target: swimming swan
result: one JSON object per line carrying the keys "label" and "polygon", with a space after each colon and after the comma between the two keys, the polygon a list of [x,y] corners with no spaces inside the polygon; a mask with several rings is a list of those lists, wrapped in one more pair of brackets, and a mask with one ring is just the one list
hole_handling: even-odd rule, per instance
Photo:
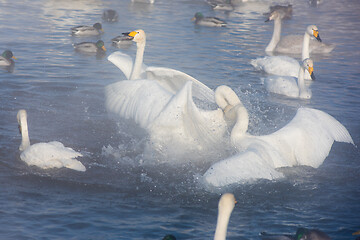
{"label": "swimming swan", "polygon": [[38,143],[31,145],[30,144],[27,121],[27,114],[25,110],[19,110],[17,114],[17,120],[19,125],[19,129],[22,136],[22,141],[19,149],[21,152],[20,157],[22,161],[26,162],[29,166],[33,165],[43,169],[55,168],[59,168],[64,167],[78,171],[86,171],[85,166],[79,161],[74,159],[83,155],[77,152],[70,148],[66,147],[60,142],[54,141],[47,143]]}
{"label": "swimming swan", "polygon": [[[270,52],[289,53],[298,54],[303,53],[302,60],[305,58],[309,58],[309,53],[329,53],[335,48],[335,44],[326,44],[319,40],[320,38],[318,33],[315,29],[313,34],[310,34],[309,39],[308,54],[304,56],[303,43],[305,40],[305,35],[304,38],[300,35],[288,35],[281,38],[281,27],[282,23],[283,13],[275,10],[271,13],[269,17],[266,21],[274,20],[274,29],[271,41],[270,41],[265,50],[266,52]],[[318,41],[310,40],[310,35],[313,35]]]}
{"label": "swimming swan", "polygon": [[226,239],[227,229],[230,217],[233,210],[235,206],[236,202],[234,195],[231,193],[226,193],[221,196],[221,197],[218,204],[218,213],[216,229],[214,237],[214,240],[224,240]]}
{"label": "swimming swan", "polygon": [[[328,114],[319,110],[307,108],[300,108],[293,119],[285,126],[272,134],[260,136],[254,136],[247,133],[249,121],[248,112],[231,88],[225,86],[221,86],[216,89],[215,95],[217,91],[223,92],[223,96],[222,101],[217,101],[219,105],[224,111],[227,118],[237,121],[231,131],[231,143],[239,152],[235,155],[212,165],[203,175],[205,182],[215,187],[219,187],[247,180],[261,178],[270,180],[283,177],[283,174],[275,170],[276,168],[303,165],[310,166],[316,168],[320,166],[328,155],[334,141],[343,142],[354,144],[352,139],[345,127],[334,118]],[[240,104],[234,105],[227,104],[231,100],[232,102],[239,101]]]}
{"label": "swimming swan", "polygon": [[306,87],[304,80],[305,69],[307,70],[313,81],[315,78],[313,71],[313,61],[307,57],[302,63],[298,74],[298,78],[291,77],[287,76],[270,76],[264,79],[264,83],[267,90],[270,92],[295,98],[310,99],[312,95],[311,90]]}
{"label": "swimming swan", "polygon": [[[300,66],[299,62],[295,59],[287,56],[268,56],[264,57],[251,60],[251,64],[255,69],[260,70],[272,75],[287,76],[297,77],[299,72]],[[318,28],[314,25],[309,25],[306,29],[303,39],[302,56],[302,60],[309,58],[309,49],[310,37],[312,36],[316,37],[320,42],[321,40],[318,32]],[[305,79],[311,79],[310,75],[307,72],[304,76]]]}
{"label": "swimming swan", "polygon": [[[228,124],[234,124],[224,118],[223,110],[219,108],[214,110],[205,110],[195,104],[193,91],[196,85],[192,81],[188,81],[181,89],[174,93],[166,89],[155,80],[144,79],[146,80],[128,80],[120,81],[109,85],[105,87],[106,107],[109,112],[126,119],[132,119],[149,133],[152,142],[168,144],[167,142],[175,141],[181,144],[197,150],[217,145],[224,140],[224,136],[228,130]],[[235,98],[235,102],[231,102],[234,106],[238,103]]]}

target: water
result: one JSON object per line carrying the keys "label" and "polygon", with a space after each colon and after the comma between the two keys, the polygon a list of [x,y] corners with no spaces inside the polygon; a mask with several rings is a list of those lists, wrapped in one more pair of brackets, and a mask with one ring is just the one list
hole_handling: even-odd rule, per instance
{"label": "water", "polygon": [[[339,1],[327,0],[315,8],[308,5],[307,1],[294,1],[294,17],[283,25],[283,34],[302,34],[307,25],[316,23],[324,41],[338,45],[330,55],[314,56],[317,81],[312,85],[313,97],[310,101],[291,100],[266,93],[260,79],[264,75],[253,70],[248,61],[265,54],[263,50],[271,37],[273,24],[264,22],[263,12],[267,11],[271,1],[240,4],[233,13],[215,12],[202,1],[157,1],[154,5],[132,4],[128,1],[82,1],[55,0],[13,1],[1,0],[0,5],[1,50],[11,49],[17,58],[13,73],[1,68],[0,151],[0,233],[1,239],[160,239],[166,234],[172,233],[179,239],[209,239],[213,236],[216,222],[217,204],[220,194],[227,191],[233,192],[238,201],[230,220],[227,239],[259,239],[259,232],[294,233],[299,226],[318,228],[326,232],[334,239],[354,239],[351,233],[360,229],[359,149],[347,144],[335,143],[328,157],[318,169],[299,167],[288,169],[285,179],[273,182],[261,180],[218,190],[206,189],[197,179],[211,163],[174,165],[153,163],[165,156],[146,147],[149,136],[131,121],[115,120],[109,116],[104,107],[104,86],[124,78],[121,72],[104,57],[86,56],[74,52],[72,44],[81,41],[95,41],[99,38],[75,38],[70,36],[70,27],[82,24],[92,24],[101,20],[102,10],[112,8],[119,12],[119,23],[102,23],[105,33],[102,37],[108,50],[107,54],[117,50],[109,40],[121,33],[141,28],[148,34],[144,60],[148,65],[174,68],[190,74],[213,89],[222,84],[228,85],[236,91],[250,112],[250,132],[254,134],[270,133],[283,126],[292,119],[298,107],[303,106],[319,109],[331,114],[348,129],[357,146],[360,141],[360,125],[358,120],[360,109],[360,37],[359,18],[360,2],[356,0]],[[21,107],[28,111],[31,142],[58,140],[85,154],[81,160],[88,170],[84,173],[64,169],[44,170],[26,166],[19,158],[20,136],[17,129],[16,114]],[[196,11],[225,19],[229,23],[227,28],[195,27],[190,20]],[[216,152],[194,155],[184,151],[182,158],[189,160],[217,161],[231,153]],[[134,45],[121,51],[134,56],[136,49]]]}

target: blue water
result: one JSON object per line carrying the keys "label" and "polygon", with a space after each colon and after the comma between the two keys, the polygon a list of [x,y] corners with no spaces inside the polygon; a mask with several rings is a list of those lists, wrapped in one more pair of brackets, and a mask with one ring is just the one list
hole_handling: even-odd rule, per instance
{"label": "blue water", "polygon": [[[356,0],[325,0],[317,7],[310,7],[307,1],[293,1],[293,18],[283,24],[283,34],[302,34],[308,24],[317,24],[323,41],[337,45],[332,54],[314,56],[317,81],[312,84],[313,98],[308,101],[294,100],[266,93],[260,79],[264,75],[254,70],[248,61],[265,54],[264,49],[271,37],[273,25],[265,22],[262,13],[267,11],[272,1],[262,1],[239,4],[233,12],[215,12],[201,0],[158,0],[154,5],[133,4],[129,1],[98,0],[49,0],[15,1],[1,0],[0,5],[0,51],[11,49],[17,58],[13,72],[0,68],[0,188],[0,239],[160,239],[166,234],[172,233],[179,239],[212,239],[215,230],[218,200],[221,193],[228,191],[233,192],[238,202],[231,216],[227,239],[259,239],[259,232],[294,233],[299,226],[322,229],[334,239],[356,239],[351,233],[360,229],[360,154],[357,148],[349,144],[335,143],[329,155],[319,168],[299,167],[286,169],[286,178],[275,182],[262,180],[218,190],[207,189],[197,179],[210,165],[193,165],[188,163],[174,166],[167,164],[145,164],[165,156],[145,148],[148,138],[145,132],[132,122],[112,119],[104,108],[104,86],[124,78],[120,71],[104,57],[87,56],[75,53],[71,44],[83,41],[97,41],[98,37],[88,38],[71,38],[69,29],[74,26],[99,22],[104,9],[115,9],[120,15],[117,23],[103,23],[104,33],[101,37],[110,53],[119,49],[111,46],[111,38],[126,32],[142,28],[148,34],[144,60],[148,65],[174,68],[190,74],[213,89],[222,84],[228,85],[235,90],[250,112],[250,132],[254,134],[271,133],[291,120],[299,106],[315,108],[331,114],[348,129],[357,146],[360,142],[360,33],[359,22],[360,2]],[[21,140],[17,127],[16,114],[20,108],[27,109],[31,141],[35,142],[57,140],[83,153],[81,160],[88,170],[84,173],[64,169],[44,170],[28,166],[19,159],[18,147]],[[216,16],[229,22],[226,28],[195,27],[190,20],[197,10],[208,16]],[[209,156],[187,154],[185,149],[182,158],[190,160]],[[120,51],[135,56],[136,45]],[[224,153],[210,153],[214,161],[225,158]]]}

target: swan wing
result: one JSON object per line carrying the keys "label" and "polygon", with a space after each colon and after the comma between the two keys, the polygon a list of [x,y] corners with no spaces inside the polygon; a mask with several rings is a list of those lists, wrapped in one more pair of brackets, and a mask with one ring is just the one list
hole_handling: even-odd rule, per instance
{"label": "swan wing", "polygon": [[160,113],[164,107],[169,101],[173,95],[173,94],[167,91],[155,81],[151,80],[124,80],[109,85],[105,87],[105,103],[108,111],[126,119],[132,119],[143,128],[146,128]]}
{"label": "swan wing", "polygon": [[226,121],[224,119],[222,110],[220,109],[212,111],[206,111],[202,110],[196,106],[192,98],[192,87],[194,83],[192,81],[188,81],[181,90],[177,92],[162,111],[151,126],[151,132],[164,140],[170,138],[170,141],[176,139],[181,144],[195,148],[202,147],[200,148],[211,146],[216,142],[218,145],[227,129]]}
{"label": "swan wing", "polygon": [[281,39],[277,45],[275,51],[281,53],[286,53],[301,54],[302,52],[302,48],[304,36],[300,35],[287,35],[283,37],[281,37]]}
{"label": "swan wing", "polygon": [[155,80],[162,86],[170,92],[174,94],[180,90],[189,81],[193,82],[192,88],[192,92],[193,96],[201,100],[207,101],[213,103],[215,103],[214,91],[201,82],[187,74],[173,69],[160,67],[147,67],[146,72],[147,78]]}
{"label": "swan wing", "polygon": [[258,179],[267,179],[271,180],[283,177],[283,174],[277,171],[264,160],[258,153],[256,149],[249,148],[247,151],[241,152],[237,154],[226,159],[220,161],[214,164],[207,170],[203,176],[204,181],[208,184],[215,187],[221,187],[236,183],[246,182],[246,181]]}
{"label": "swan wing", "polygon": [[[133,67],[133,59],[128,55],[119,51],[115,51],[117,52],[114,52],[108,56],[108,60],[111,62],[121,70],[124,74],[127,80],[128,78],[129,80]],[[142,73],[144,73],[146,68],[147,68],[145,64],[142,64]]]}
{"label": "swan wing", "polygon": [[275,167],[279,167],[301,165],[307,165],[316,168],[320,166],[328,155],[334,141],[349,143],[354,144],[354,143],[349,133],[345,127],[333,117],[322,111],[309,108],[300,108],[293,119],[285,126],[273,134],[257,137],[260,139],[268,143],[268,152],[273,151],[280,153],[279,154],[284,159],[283,163],[274,158],[272,160]]}
{"label": "swan wing", "polygon": [[74,159],[83,155],[77,152],[70,148],[66,147],[61,143],[56,141],[47,143],[39,143],[32,145],[25,150],[21,153],[20,158],[24,161],[29,165],[34,165],[41,168],[45,169],[54,168],[59,168],[64,167],[79,171],[85,171],[86,169],[84,165],[79,161]]}

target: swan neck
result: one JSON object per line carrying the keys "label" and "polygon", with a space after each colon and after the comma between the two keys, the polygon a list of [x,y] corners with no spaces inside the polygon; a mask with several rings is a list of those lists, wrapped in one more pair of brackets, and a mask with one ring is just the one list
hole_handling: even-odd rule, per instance
{"label": "swan neck", "polygon": [[22,151],[23,151],[30,146],[30,141],[29,137],[27,121],[26,118],[22,118],[19,123],[20,125],[22,138],[21,145],[19,146],[19,150]]}
{"label": "swan neck", "polygon": [[304,79],[305,70],[303,66],[300,66],[298,77],[298,82],[299,92],[299,96],[303,96],[302,95],[306,90]]}
{"label": "swan neck", "polygon": [[226,240],[227,229],[230,217],[230,213],[227,212],[219,211],[217,220],[217,224],[214,237],[214,240]]}
{"label": "swan neck", "polygon": [[236,115],[237,119],[235,124],[231,132],[231,140],[232,144],[236,146],[236,143],[242,138],[243,138],[248,129],[249,119],[248,111],[247,110],[243,105],[244,104],[240,103],[232,109],[232,111],[236,111]]}
{"label": "swan neck", "polygon": [[272,38],[265,50],[266,52],[270,52],[274,51],[276,47],[280,40],[281,31],[281,27],[282,23],[280,18],[276,18],[275,20],[274,18],[274,29],[273,33]]}
{"label": "swan neck", "polygon": [[302,61],[307,58],[310,58],[309,53],[310,37],[310,35],[306,32],[305,32],[303,41],[302,54]]}
{"label": "swan neck", "polygon": [[139,79],[140,77],[143,60],[144,51],[145,47],[145,41],[141,42],[138,42],[137,44],[137,48],[136,57],[132,72],[130,77],[130,81],[131,80]]}

